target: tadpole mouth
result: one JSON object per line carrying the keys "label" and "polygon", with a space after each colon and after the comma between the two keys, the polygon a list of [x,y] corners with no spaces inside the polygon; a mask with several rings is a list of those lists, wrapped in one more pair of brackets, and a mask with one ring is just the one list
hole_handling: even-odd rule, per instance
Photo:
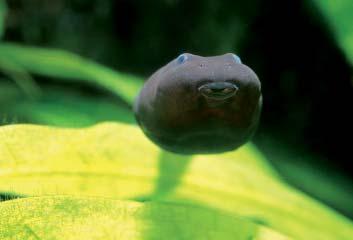
{"label": "tadpole mouth", "polygon": [[213,83],[208,83],[201,86],[198,89],[202,95],[208,98],[216,100],[224,100],[231,97],[235,95],[238,89],[239,89],[235,84],[227,82],[211,82]]}

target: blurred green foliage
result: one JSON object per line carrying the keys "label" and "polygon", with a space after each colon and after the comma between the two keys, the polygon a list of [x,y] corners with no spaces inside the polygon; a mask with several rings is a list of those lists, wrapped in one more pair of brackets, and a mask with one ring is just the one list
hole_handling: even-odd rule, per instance
{"label": "blurred green foliage", "polygon": [[[35,99],[31,99],[21,93],[20,89],[13,86],[13,84],[4,83],[0,85],[2,92],[8,92],[0,97],[0,105],[2,112],[7,114],[7,116],[3,115],[0,124],[18,123],[22,123],[26,122],[49,125],[69,127],[80,127],[89,126],[104,121],[118,121],[126,123],[135,123],[132,111],[127,107],[113,102],[119,100],[111,97],[95,96],[95,97],[59,86],[41,87],[42,92],[40,96]],[[2,101],[7,104],[1,104]]]}
{"label": "blurred green foliage", "polygon": [[11,68],[4,64],[2,65],[11,72],[19,72],[19,68],[23,72],[29,72],[57,78],[58,80],[75,81],[79,81],[100,87],[119,95],[122,99],[130,103],[133,101],[136,94],[142,85],[142,80],[131,75],[123,74],[119,73],[108,68],[67,52],[59,50],[53,50],[29,47],[24,47],[6,43],[2,43],[0,46],[0,62],[11,64]]}
{"label": "blurred green foliage", "polygon": [[261,141],[267,146],[261,146],[266,157],[270,158],[273,166],[280,172],[284,179],[305,192],[314,196],[318,199],[328,204],[338,210],[352,217],[353,215],[353,190],[351,180],[343,175],[338,171],[324,164],[319,167],[312,162],[319,162],[318,156],[314,154],[306,149],[294,148],[287,146],[283,141],[266,135],[265,141]]}
{"label": "blurred green foliage", "polygon": [[[53,125],[75,127],[87,126],[101,121],[114,120],[132,123],[134,119],[128,106],[132,104],[135,96],[142,85],[142,80],[132,75],[119,73],[106,67],[65,51],[30,47],[0,42],[0,70],[4,75],[0,83],[0,105],[1,109],[0,116],[0,124],[6,124],[20,122],[36,123]],[[60,87],[60,82],[72,84],[76,82],[96,89],[105,90],[105,93],[112,93],[103,95],[91,95],[79,90],[70,90],[70,88]],[[39,85],[33,77],[33,74],[53,78],[57,82],[57,86],[51,85]],[[1,1],[0,10],[2,27],[6,13],[5,2]],[[120,100],[116,97],[111,95],[119,96]]]}
{"label": "blurred green foliage", "polygon": [[353,33],[352,20],[353,4],[351,0],[314,0],[317,6],[319,6],[322,11],[322,13],[325,17],[332,30],[336,35],[340,45],[344,51],[351,64],[353,64]]}
{"label": "blurred green foliage", "polygon": [[0,68],[5,75],[16,83],[23,93],[14,85],[5,80],[1,82],[3,94],[0,104],[2,111],[2,120],[3,124],[8,123],[12,121],[29,122],[53,125],[76,127],[85,126],[105,120],[119,120],[125,122],[134,122],[132,114],[127,105],[116,99],[100,96],[92,96],[68,89],[51,86],[43,86],[39,87],[30,74],[37,74],[50,77],[55,77],[57,81],[74,82],[79,82],[111,92],[129,104],[132,103],[136,94],[142,85],[142,81],[138,78],[127,74],[121,74],[96,63],[84,59],[76,55],[62,51],[54,50],[24,47],[6,43],[0,44]]}
{"label": "blurred green foliage", "polygon": [[7,7],[6,2],[2,0],[1,2],[0,0],[0,39],[2,38],[4,31],[4,22],[7,9]]}

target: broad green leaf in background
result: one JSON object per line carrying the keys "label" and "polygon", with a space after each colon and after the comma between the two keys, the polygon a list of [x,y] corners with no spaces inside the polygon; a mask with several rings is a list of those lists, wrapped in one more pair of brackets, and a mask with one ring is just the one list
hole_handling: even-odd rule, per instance
{"label": "broad green leaf in background", "polygon": [[5,1],[4,0],[0,0],[0,39],[2,38],[4,31],[4,23],[7,10],[7,6]]}
{"label": "broad green leaf in background", "polygon": [[[26,95],[17,94],[15,98],[0,102],[1,111],[0,114],[0,124],[5,124],[16,119],[17,121],[60,126],[75,127],[80,127],[90,125],[102,121],[113,120],[132,123],[134,122],[131,110],[128,110],[120,100],[107,97],[93,97],[85,96],[79,91],[74,91],[67,88],[60,91],[56,89],[58,87],[48,86],[39,88],[32,78],[30,73],[40,74],[56,78],[57,81],[62,81],[73,82],[78,81],[85,82],[91,86],[105,89],[117,95],[130,104],[132,103],[139,89],[142,85],[142,81],[138,78],[127,74],[122,74],[114,71],[108,68],[70,53],[60,50],[52,50],[37,48],[30,48],[17,45],[2,43],[0,46],[0,70],[15,82]],[[0,95],[8,96],[9,85],[5,82],[6,88],[3,87],[4,83],[1,83],[0,90]]]}
{"label": "broad green leaf in background", "polygon": [[293,185],[298,187],[309,194],[346,214],[351,218],[353,218],[353,190],[351,180],[331,166],[325,164],[317,165],[319,156],[308,150],[290,146],[279,139],[267,135],[266,140],[262,142],[260,148],[262,152],[276,169],[278,170],[283,178]]}
{"label": "broad green leaf in background", "polygon": [[24,68],[8,59],[2,58],[0,56],[0,71],[6,75],[15,82],[17,86],[19,86],[24,93],[30,98],[36,98],[40,96],[40,89],[38,85],[37,85],[32,77]]}
{"label": "broad green leaf in background", "polygon": [[21,96],[22,94],[19,90],[12,82],[12,84],[8,83],[10,82],[9,80],[4,78],[0,78],[0,106],[2,110],[4,105],[10,102],[11,102],[15,99]]}
{"label": "broad green leaf in background", "polygon": [[[132,113],[128,106],[124,106],[116,99],[111,96],[102,96],[98,95],[94,96],[62,87],[45,87],[41,87],[42,91],[41,96],[34,99],[28,99],[27,95],[23,95],[19,89],[15,85],[4,82],[0,83],[0,103],[1,115],[11,119],[0,119],[0,125],[3,124],[22,122],[69,127],[80,127],[89,126],[102,121],[117,121],[127,123],[135,123],[134,118]],[[10,120],[15,119],[15,121]]]}
{"label": "broad green leaf in background", "polygon": [[350,61],[353,64],[353,14],[352,15],[353,9],[353,5],[352,0],[313,0],[316,4],[321,10],[324,15],[327,19],[330,25],[333,29],[338,38],[339,43],[345,52],[346,56]]}
{"label": "broad green leaf in background", "polygon": [[56,194],[107,197],[117,199],[130,199],[159,202],[191,204],[241,217],[274,230],[279,233],[295,239],[353,239],[353,225],[349,220],[282,182],[277,175],[266,163],[265,159],[249,144],[236,151],[222,154],[185,156],[162,152],[143,136],[142,132],[135,126],[115,123],[106,123],[83,129],[66,129],[29,125],[4,126],[0,130],[0,192],[10,192],[30,196],[57,195]]}
{"label": "broad green leaf in background", "polygon": [[129,201],[122,201],[100,198],[65,197],[59,196],[57,197],[48,197],[26,198],[0,204],[0,238],[4,240],[9,239],[96,239],[143,240],[168,239],[217,239],[221,240],[231,239],[244,240],[253,239],[282,240],[287,239],[273,234],[270,239],[266,230],[246,220],[233,217],[214,210],[209,210],[197,207],[164,203],[141,203]]}
{"label": "broad green leaf in background", "polygon": [[29,117],[31,122],[48,125],[68,127],[85,127],[104,121],[114,121],[126,123],[135,123],[133,115],[131,111],[125,107],[121,107],[108,99],[98,97],[94,98],[77,94],[73,94],[66,90],[64,95],[61,91],[53,91],[52,89],[47,91],[51,95],[47,95],[39,100],[29,101],[21,101],[16,103],[12,112],[19,119],[23,119],[27,120]]}
{"label": "broad green leaf in background", "polygon": [[39,74],[47,76],[54,77],[58,80],[86,82],[88,84],[94,85],[116,94],[128,103],[132,103],[143,83],[141,79],[131,75],[116,72],[106,67],[80,57],[77,55],[61,50],[54,50],[32,47],[24,47],[19,45],[7,43],[0,43],[0,61],[6,62],[11,61],[11,63],[15,64],[31,73]]}

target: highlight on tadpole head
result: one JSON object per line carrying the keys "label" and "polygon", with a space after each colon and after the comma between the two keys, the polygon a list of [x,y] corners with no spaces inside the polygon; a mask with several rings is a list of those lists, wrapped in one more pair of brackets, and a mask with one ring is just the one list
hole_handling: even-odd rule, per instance
{"label": "highlight on tadpole head", "polygon": [[202,95],[208,98],[220,100],[223,100],[231,97],[235,95],[239,88],[234,84],[233,83],[225,82],[215,82],[211,83],[208,83],[201,86],[198,89]]}

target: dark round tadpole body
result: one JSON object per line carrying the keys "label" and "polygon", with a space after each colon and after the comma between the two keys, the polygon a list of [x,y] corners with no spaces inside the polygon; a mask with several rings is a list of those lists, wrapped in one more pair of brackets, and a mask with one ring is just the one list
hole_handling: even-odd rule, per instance
{"label": "dark round tadpole body", "polygon": [[155,143],[165,149],[174,152],[184,154],[216,153],[234,150],[248,141],[254,133],[258,124],[262,105],[261,85],[257,76],[250,68],[243,64],[237,56],[233,54],[209,57],[203,57],[186,53],[181,55],[154,73],[146,82],[135,102],[134,109],[136,119],[145,134]]}

